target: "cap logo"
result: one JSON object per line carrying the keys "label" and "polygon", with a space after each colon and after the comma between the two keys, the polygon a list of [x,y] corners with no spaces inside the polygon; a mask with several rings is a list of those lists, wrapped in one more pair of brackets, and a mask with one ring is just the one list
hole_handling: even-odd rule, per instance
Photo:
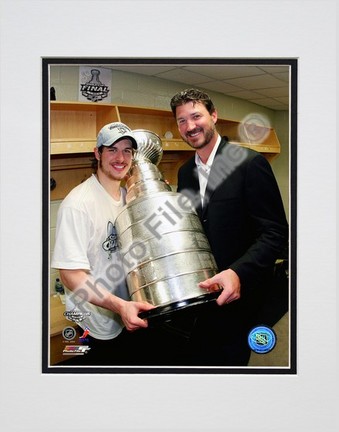
{"label": "cap logo", "polygon": [[97,143],[96,147],[98,148],[102,146],[109,146],[115,144],[119,140],[125,138],[130,140],[132,144],[133,148],[137,149],[137,143],[133,135],[131,130],[128,126],[121,122],[113,122],[104,126],[100,131],[97,138]]}
{"label": "cap logo", "polygon": [[122,134],[129,133],[130,131],[130,130],[121,124],[116,125],[114,124],[113,124],[109,126],[108,127],[109,130],[117,129],[120,134]]}

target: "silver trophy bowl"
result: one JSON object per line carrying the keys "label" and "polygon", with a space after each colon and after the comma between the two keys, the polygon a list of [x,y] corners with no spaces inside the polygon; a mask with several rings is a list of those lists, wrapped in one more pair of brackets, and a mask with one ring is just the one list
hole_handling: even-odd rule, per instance
{"label": "silver trophy bowl", "polygon": [[171,320],[172,313],[213,300],[220,294],[221,289],[217,284],[208,290],[199,287],[198,283],[215,275],[218,270],[207,239],[193,204],[186,196],[172,191],[157,167],[163,154],[161,138],[150,130],[133,130],[138,146],[126,185],[127,189],[126,204],[117,217],[115,223],[120,251],[122,256],[128,289],[131,300],[148,302],[157,307],[139,315],[148,319],[160,317],[164,320]]}

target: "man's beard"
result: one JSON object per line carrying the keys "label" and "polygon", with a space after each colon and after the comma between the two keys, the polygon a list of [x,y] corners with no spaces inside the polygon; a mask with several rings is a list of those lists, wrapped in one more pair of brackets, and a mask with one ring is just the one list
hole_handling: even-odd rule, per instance
{"label": "man's beard", "polygon": [[[183,140],[191,147],[197,150],[203,148],[209,144],[213,137],[216,129],[214,124],[212,125],[214,126],[204,131],[204,141],[200,144],[195,144],[189,141],[189,137],[185,136],[187,135],[182,136]],[[194,131],[190,132],[193,133],[194,133]]]}

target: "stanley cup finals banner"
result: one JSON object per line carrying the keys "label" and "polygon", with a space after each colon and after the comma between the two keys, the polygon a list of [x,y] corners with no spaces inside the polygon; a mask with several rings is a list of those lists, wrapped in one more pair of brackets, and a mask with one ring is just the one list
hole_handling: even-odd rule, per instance
{"label": "stanley cup finals banner", "polygon": [[103,102],[110,103],[111,99],[112,71],[109,69],[96,67],[86,66],[79,66],[79,101]]}

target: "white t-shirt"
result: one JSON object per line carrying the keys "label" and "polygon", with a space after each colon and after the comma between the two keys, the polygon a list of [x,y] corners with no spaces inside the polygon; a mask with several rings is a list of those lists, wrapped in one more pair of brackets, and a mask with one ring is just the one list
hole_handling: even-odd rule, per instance
{"label": "white t-shirt", "polygon": [[[104,286],[115,295],[127,300],[129,298],[120,254],[117,245],[116,233],[114,225],[115,220],[124,205],[126,192],[122,187],[120,201],[115,201],[106,191],[98,181],[94,174],[88,180],[73,189],[65,198],[59,208],[57,219],[55,247],[51,267],[59,269],[81,269],[88,270],[94,281]],[[84,329],[89,328],[89,334],[96,338],[106,340],[116,337],[122,330],[123,324],[119,315],[85,301],[81,301],[66,287],[65,292],[66,296],[66,317],[69,312],[80,312],[84,320],[77,323]]]}

